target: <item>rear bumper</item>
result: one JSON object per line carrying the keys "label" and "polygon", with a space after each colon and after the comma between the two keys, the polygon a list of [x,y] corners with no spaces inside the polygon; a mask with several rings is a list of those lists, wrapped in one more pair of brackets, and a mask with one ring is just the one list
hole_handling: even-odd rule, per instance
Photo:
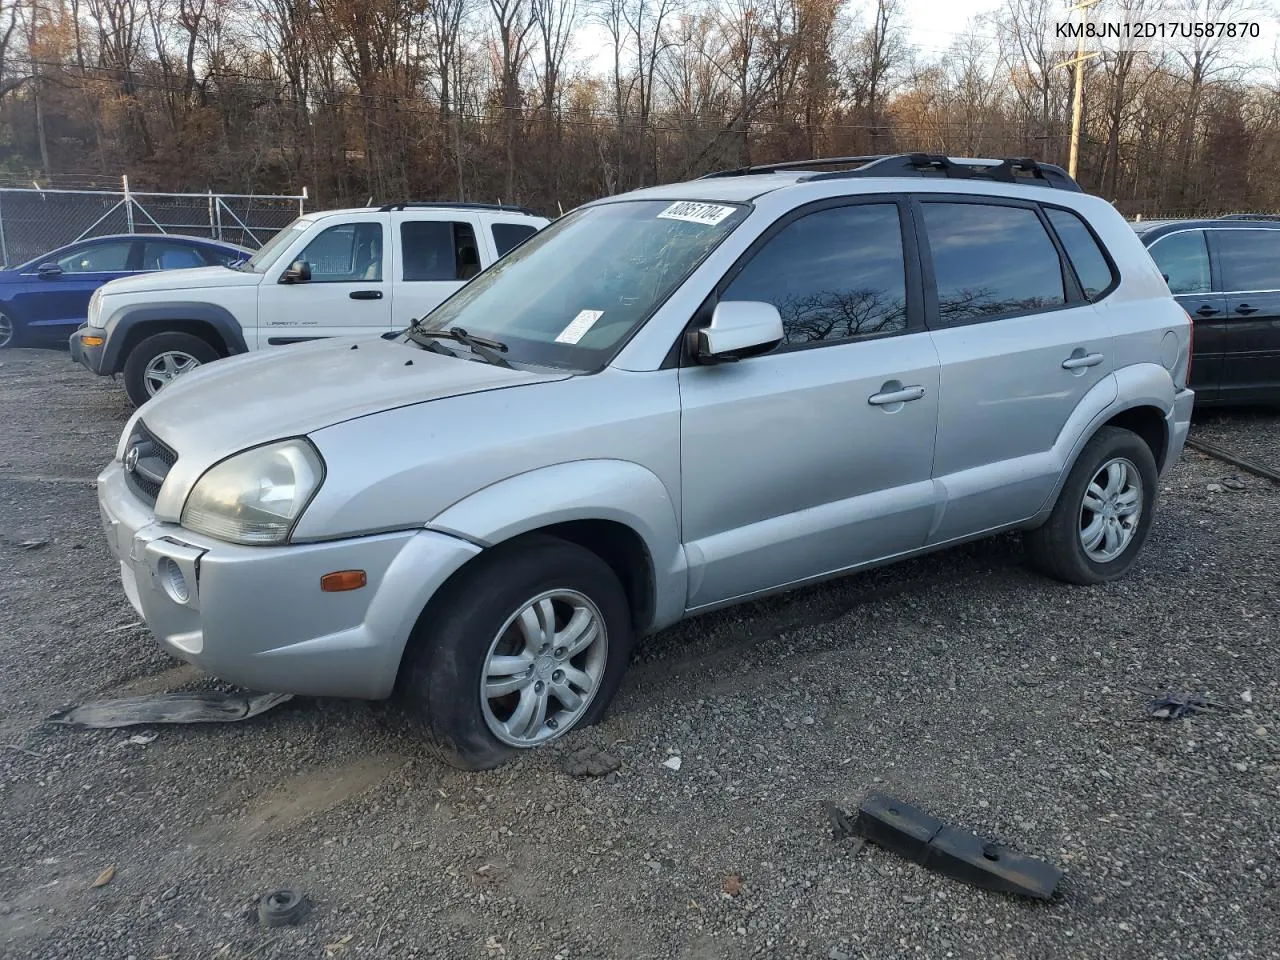
{"label": "rear bumper", "polygon": [[[428,599],[451,574],[480,550],[472,544],[437,532],[413,530],[320,543],[251,548],[218,541],[158,520],[126,485],[122,466],[114,461],[98,478],[101,518],[109,549],[119,563],[122,586],[130,602],[166,651],[217,677],[259,691],[371,699],[387,698],[393,689],[404,647]],[[366,587],[337,593],[321,591],[319,581],[325,573],[354,569],[366,571]]]}
{"label": "rear bumper", "polygon": [[76,329],[69,338],[69,344],[72,360],[84,366],[93,373],[103,375],[102,366],[106,336],[105,331],[92,329],[92,336],[100,338],[101,342],[97,344],[86,344],[82,338],[90,333],[90,329],[87,324]]}
{"label": "rear bumper", "polygon": [[1178,461],[1183,450],[1189,431],[1195,399],[1195,393],[1189,389],[1183,389],[1175,395],[1173,406],[1166,418],[1168,441],[1168,448],[1161,469],[1162,474]]}

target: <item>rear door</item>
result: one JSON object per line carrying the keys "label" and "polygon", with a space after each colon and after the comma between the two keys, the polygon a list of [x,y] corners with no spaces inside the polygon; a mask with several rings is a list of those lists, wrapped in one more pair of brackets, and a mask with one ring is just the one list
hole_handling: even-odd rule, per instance
{"label": "rear door", "polygon": [[[386,237],[389,225],[389,214],[373,213],[326,225],[326,220],[319,220],[320,227],[296,250],[288,251],[273,263],[258,288],[259,321],[258,347],[275,346],[328,337],[382,333],[391,329],[392,304]],[[309,265],[311,276],[308,282],[287,282],[284,275],[289,266],[300,261]]]}
{"label": "rear door", "polygon": [[442,217],[409,211],[394,217],[396,262],[394,266],[394,322],[397,328],[407,327],[412,320],[421,319],[482,269],[481,245],[478,241],[479,220],[475,217],[451,211]]}
{"label": "rear door", "polygon": [[1104,318],[1084,295],[1045,215],[1034,202],[964,196],[919,197],[914,203],[926,273],[926,308],[940,362],[940,411],[933,475],[942,488],[945,505],[928,539],[934,545],[1020,521],[1034,515],[1050,494],[1061,470],[1052,449],[1082,397],[1112,373],[1111,338]]}
{"label": "rear door", "polygon": [[1218,266],[1219,288],[1223,291],[1225,340],[1231,349],[1224,352],[1221,375],[1221,396],[1223,400],[1247,403],[1273,401],[1280,397],[1280,229],[1232,227],[1207,230],[1208,239]]}
{"label": "rear door", "polygon": [[1197,400],[1210,401],[1219,399],[1225,353],[1231,349],[1231,340],[1228,336],[1226,300],[1213,284],[1209,250],[1204,229],[1187,229],[1165,234],[1152,242],[1148,248],[1176,300],[1191,317],[1194,325],[1194,351],[1190,387],[1196,392]]}

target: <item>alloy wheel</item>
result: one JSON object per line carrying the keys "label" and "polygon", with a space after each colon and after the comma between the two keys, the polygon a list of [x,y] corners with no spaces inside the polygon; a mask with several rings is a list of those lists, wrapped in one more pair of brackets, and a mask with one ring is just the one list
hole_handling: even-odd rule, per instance
{"label": "alloy wheel", "polygon": [[143,381],[149,396],[153,396],[177,377],[192,370],[201,365],[200,361],[190,354],[180,351],[165,351],[151,359],[144,368]]}
{"label": "alloy wheel", "polygon": [[1079,524],[1079,537],[1087,558],[1098,563],[1106,563],[1121,555],[1133,540],[1142,515],[1144,496],[1142,479],[1137,467],[1128,458],[1118,457],[1107,461],[1099,468],[1086,488],[1081,505]]}

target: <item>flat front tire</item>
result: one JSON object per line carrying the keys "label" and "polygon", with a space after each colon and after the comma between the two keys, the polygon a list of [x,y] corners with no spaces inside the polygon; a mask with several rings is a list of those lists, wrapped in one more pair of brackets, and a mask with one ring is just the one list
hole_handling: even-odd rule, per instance
{"label": "flat front tire", "polygon": [[1131,430],[1104,426],[1085,446],[1072,469],[1049,518],[1043,526],[1025,533],[1024,540],[1031,566],[1046,575],[1065,582],[1087,585],[1115,580],[1127,574],[1133,566],[1150,530],[1156,500],[1158,473],[1154,455],[1145,441]]}
{"label": "flat front tire", "polygon": [[590,551],[555,537],[536,535],[499,546],[458,575],[426,609],[405,656],[398,691],[404,710],[443,760],[466,770],[495,768],[519,750],[538,747],[601,718],[617,690],[631,653],[632,631],[627,595],[611,567]]}
{"label": "flat front tire", "polygon": [[136,344],[127,357],[123,371],[125,389],[134,406],[140,406],[179,376],[219,358],[219,353],[206,341],[192,334],[172,331],[152,335]]}

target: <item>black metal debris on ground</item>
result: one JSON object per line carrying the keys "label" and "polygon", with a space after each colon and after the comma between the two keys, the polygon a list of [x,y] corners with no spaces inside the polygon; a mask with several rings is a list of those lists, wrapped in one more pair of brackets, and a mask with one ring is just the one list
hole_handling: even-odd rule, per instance
{"label": "black metal debris on ground", "polygon": [[1147,711],[1150,718],[1160,720],[1176,720],[1188,715],[1208,711],[1221,705],[1207,699],[1205,693],[1182,692],[1176,694],[1167,692],[1149,701]]}
{"label": "black metal debris on ground", "polygon": [[115,728],[143,724],[183,724],[207,722],[235,722],[251,718],[293,698],[291,694],[243,694],[211,692],[180,692],[89,703],[58,712],[46,719],[51,723],[90,728]]}
{"label": "black metal debris on ground", "polygon": [[914,861],[931,870],[984,889],[1042,900],[1050,899],[1064,872],[1054,865],[1016,852],[994,841],[987,840],[949,825],[920,809],[888,796],[873,793],[860,806],[855,819],[829,804],[827,810],[838,840],[850,827],[869,842]]}

